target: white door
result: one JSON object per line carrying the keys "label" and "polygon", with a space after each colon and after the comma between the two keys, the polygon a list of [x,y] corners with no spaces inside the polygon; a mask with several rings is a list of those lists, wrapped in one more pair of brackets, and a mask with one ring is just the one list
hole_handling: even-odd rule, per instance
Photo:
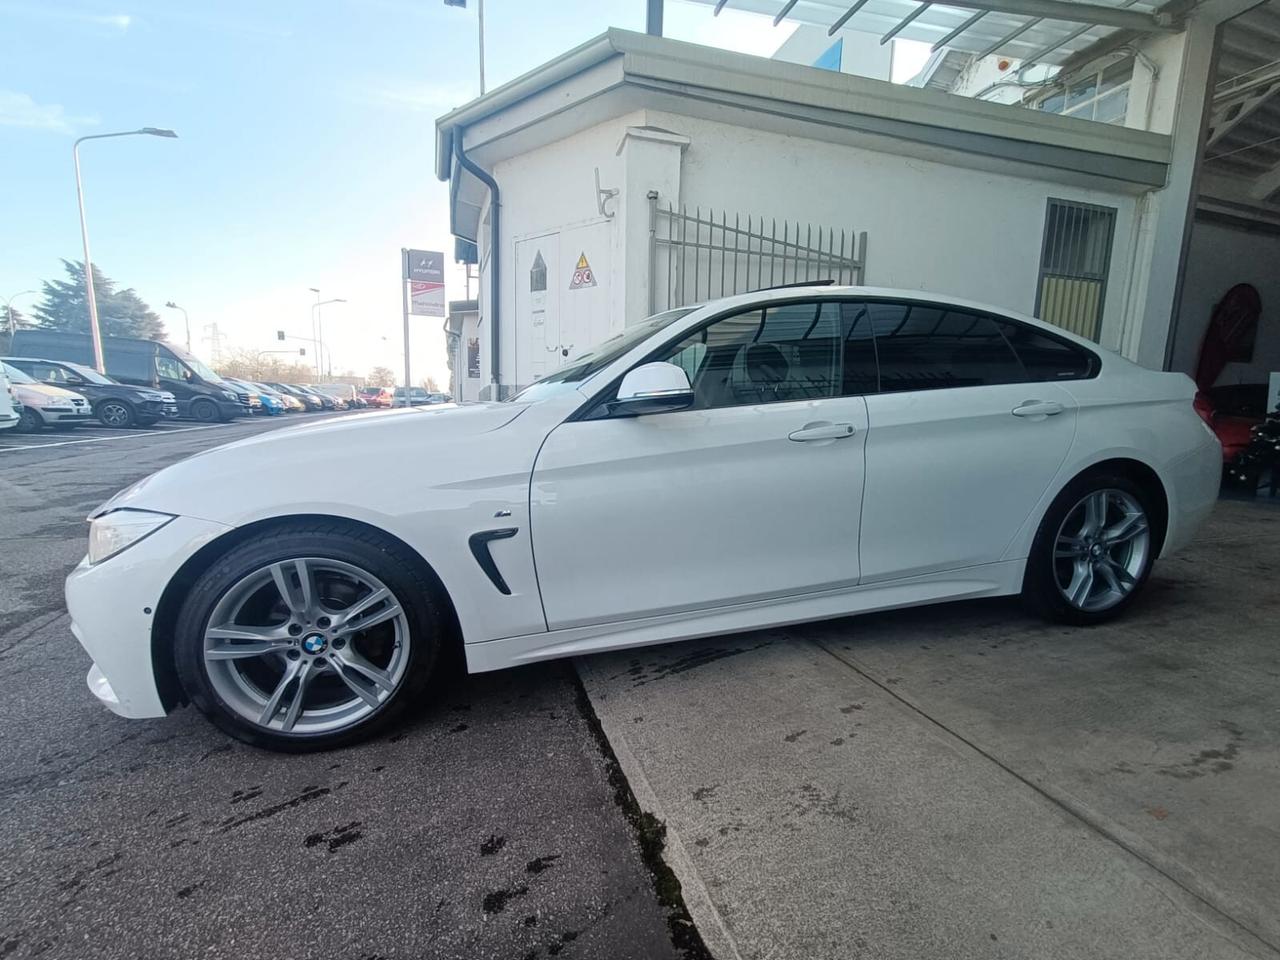
{"label": "white door", "polygon": [[519,240],[515,244],[516,321],[517,337],[516,357],[517,385],[522,387],[557,369],[560,361],[559,234],[551,234]]}
{"label": "white door", "polygon": [[538,575],[548,624],[552,629],[654,615],[855,585],[859,578],[858,543],[867,419],[862,395],[842,396],[872,356],[870,341],[843,338],[839,305],[806,303],[755,310],[719,320],[670,348],[665,356],[690,372],[696,398],[694,409],[640,417],[584,419],[563,424],[550,433],[535,464],[531,487],[531,524]]}
{"label": "white door", "polygon": [[[1077,405],[1069,393],[1054,382],[1023,382],[1035,373],[1029,342],[1025,367],[1000,328],[1019,326],[999,318],[919,304],[868,303],[879,358],[880,393],[867,397],[869,428],[866,450],[866,483],[861,542],[862,582],[873,582],[999,561],[1061,467],[1076,432]],[[1031,333],[1047,343],[1041,353],[1060,342]]]}
{"label": "white door", "polygon": [[617,331],[611,329],[611,256],[613,220],[602,220],[563,229],[560,235],[561,264],[557,281],[561,287],[560,298],[559,355],[554,358],[559,366],[571,357],[606,339]]}

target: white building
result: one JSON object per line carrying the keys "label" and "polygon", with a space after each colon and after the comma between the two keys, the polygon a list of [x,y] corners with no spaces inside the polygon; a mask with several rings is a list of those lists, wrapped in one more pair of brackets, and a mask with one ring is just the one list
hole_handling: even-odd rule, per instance
{"label": "white building", "polygon": [[[1188,211],[1198,194],[1197,169],[1217,7],[1160,30],[1144,56],[1156,67],[1128,97],[1143,104],[1149,129],[1133,129],[759,58],[621,31],[609,32],[444,117],[437,123],[437,174],[450,182],[454,233],[478,243],[481,275],[478,318],[479,377],[459,377],[459,397],[504,396],[555,369],[566,356],[659,309],[762,286],[819,277],[956,295],[1046,317],[1153,367],[1194,362],[1196,324],[1174,324],[1184,268],[1196,285],[1183,300],[1185,313],[1205,310],[1226,287],[1197,277],[1216,269],[1207,257],[1187,268]],[[1231,259],[1255,261],[1262,281],[1275,283],[1274,259],[1241,250]],[[1259,339],[1257,363],[1280,367],[1280,343]],[[1251,246],[1273,251],[1274,238],[1252,238]],[[1061,6],[1060,0],[1008,0]],[[1235,231],[1216,223],[1205,231]]]}

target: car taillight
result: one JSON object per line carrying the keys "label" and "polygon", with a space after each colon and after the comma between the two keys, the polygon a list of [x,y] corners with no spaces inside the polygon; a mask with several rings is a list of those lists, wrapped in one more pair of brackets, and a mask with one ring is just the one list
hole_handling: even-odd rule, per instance
{"label": "car taillight", "polygon": [[1193,400],[1193,406],[1196,412],[1208,427],[1212,430],[1214,427],[1214,409],[1211,401],[1203,393],[1197,392]]}

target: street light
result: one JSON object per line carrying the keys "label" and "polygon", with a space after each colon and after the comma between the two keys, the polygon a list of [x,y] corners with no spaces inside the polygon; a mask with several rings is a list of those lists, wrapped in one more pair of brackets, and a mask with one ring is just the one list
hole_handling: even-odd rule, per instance
{"label": "street light", "polygon": [[105,373],[102,346],[93,277],[78,149],[81,143],[88,140],[138,135],[147,135],[168,138],[178,138],[173,130],[150,127],[145,127],[137,130],[84,136],[73,142],[73,154],[77,194],[84,252],[84,270],[87,302],[89,310],[90,328],[95,369],[100,373]]}
{"label": "street light", "polygon": [[[479,61],[479,91],[482,96],[485,92],[484,53],[484,0],[477,0]],[[466,8],[466,0],[443,0],[446,6]]]}
{"label": "street light", "polygon": [[[316,335],[318,345],[317,368],[317,375],[323,380],[324,375],[323,364],[324,346],[322,328],[322,317],[320,313],[320,308],[325,305],[333,303],[346,303],[345,298],[332,298],[324,301],[320,301],[320,292],[318,288],[309,288],[316,296],[317,301],[312,307],[312,317],[313,331]],[[330,375],[331,373],[331,356],[330,358]]]}
{"label": "street light", "polygon": [[11,304],[12,300],[24,295],[37,293],[37,290],[24,290],[5,298],[5,308],[10,337],[10,348],[12,348],[12,339],[16,332],[16,323],[14,319]]}
{"label": "street light", "polygon": [[186,345],[188,352],[192,351],[189,318],[186,309],[176,304],[174,301],[171,300],[166,302],[165,306],[170,309],[180,310],[184,315],[184,319],[186,335]]}

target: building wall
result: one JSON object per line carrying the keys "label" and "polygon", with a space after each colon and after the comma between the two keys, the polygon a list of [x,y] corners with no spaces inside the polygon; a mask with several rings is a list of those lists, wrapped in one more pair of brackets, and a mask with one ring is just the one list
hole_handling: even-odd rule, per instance
{"label": "building wall", "polygon": [[[984,172],[872,150],[793,137],[657,111],[637,111],[497,164],[493,170],[502,192],[501,341],[503,397],[555,368],[553,347],[561,344],[578,352],[644,315],[648,292],[647,191],[658,190],[660,201],[740,214],[868,233],[866,284],[965,297],[1026,314],[1034,312],[1047,197],[1053,197],[1115,207],[1117,219],[1101,336],[1102,346],[1119,347],[1122,306],[1130,292],[1136,196],[1071,187],[1046,180]],[[555,235],[560,248],[548,277],[548,298],[557,309],[579,308],[564,337],[556,338],[533,326],[529,267],[534,248]],[[481,225],[481,388],[489,386],[488,281],[487,226]],[[574,262],[582,251],[593,261],[595,289],[570,291]],[[601,187],[620,190],[600,214],[594,172],[599,168]],[[676,146],[636,138],[636,128],[689,142]]]}
{"label": "building wall", "polygon": [[1252,363],[1229,363],[1217,383],[1267,383],[1269,373],[1280,370],[1280,237],[1244,231],[1215,223],[1199,221],[1193,226],[1171,368],[1192,374],[1198,361],[1201,344],[1215,305],[1232,286],[1243,281],[1254,285],[1261,295],[1262,311]]}
{"label": "building wall", "polygon": [[881,44],[878,36],[861,31],[841,30],[831,37],[825,28],[812,24],[799,24],[791,35],[773,55],[772,59],[809,66],[813,65],[838,41],[842,42],[840,72],[875,79],[890,80],[892,67],[892,44]]}
{"label": "building wall", "polygon": [[1114,346],[1132,256],[1135,197],[1126,194],[1080,189],[1046,181],[978,171],[853,147],[782,136],[731,125],[650,112],[649,123],[686,135],[690,140],[681,169],[681,203],[753,214],[869,233],[866,284],[921,290],[969,298],[1028,314],[1034,311],[1047,198],[1053,197],[1110,206],[1118,210],[1101,340],[1104,346]]}

